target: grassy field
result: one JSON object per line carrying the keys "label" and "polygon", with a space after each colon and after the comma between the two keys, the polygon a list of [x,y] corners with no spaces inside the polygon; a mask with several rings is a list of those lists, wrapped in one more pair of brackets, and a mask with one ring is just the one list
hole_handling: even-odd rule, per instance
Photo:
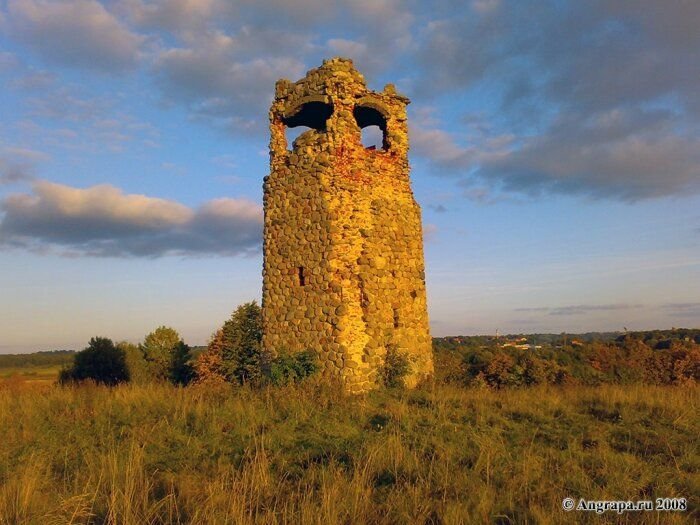
{"label": "grassy field", "polygon": [[0,381],[8,380],[17,382],[30,383],[39,383],[50,384],[56,381],[61,367],[60,365],[48,365],[46,366],[16,367],[4,367],[0,368]]}
{"label": "grassy field", "polygon": [[[696,387],[619,386],[517,389],[498,391],[441,386],[414,391],[385,391],[358,398],[343,397],[337,391],[318,385],[252,390],[248,389],[144,386],[62,388],[13,380],[0,383],[0,524],[107,523],[119,524],[200,523],[691,523],[699,521],[700,470],[698,405],[700,390]],[[691,507],[687,512],[607,514],[561,510],[563,497],[617,500],[689,497]]]}

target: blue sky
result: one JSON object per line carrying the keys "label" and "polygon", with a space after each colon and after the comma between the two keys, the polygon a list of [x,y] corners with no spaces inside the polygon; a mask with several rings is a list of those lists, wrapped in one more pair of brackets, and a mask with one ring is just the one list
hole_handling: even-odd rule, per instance
{"label": "blue sky", "polygon": [[159,324],[175,326],[189,344],[203,344],[237,304],[261,297],[261,183],[268,170],[267,110],[277,78],[297,79],[331,55],[352,58],[372,89],[391,82],[412,99],[409,111],[413,187],[423,211],[429,308],[433,335],[645,329],[700,325],[700,34],[700,3],[647,0],[521,2],[497,0],[419,2],[392,0],[323,1],[181,0],[0,0],[0,353],[83,347],[94,334],[137,342]]}

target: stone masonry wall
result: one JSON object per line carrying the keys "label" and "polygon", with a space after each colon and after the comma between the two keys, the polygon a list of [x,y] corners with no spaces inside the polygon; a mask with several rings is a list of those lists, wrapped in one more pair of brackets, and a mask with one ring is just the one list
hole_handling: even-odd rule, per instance
{"label": "stone masonry wall", "polygon": [[[412,194],[409,177],[406,107],[409,101],[388,84],[381,93],[369,91],[362,76],[349,60],[333,58],[295,83],[285,80],[277,81],[274,101],[270,111],[270,142],[271,172],[264,182],[263,346],[270,352],[314,350],[319,354],[325,375],[339,377],[351,392],[360,392],[375,387],[388,349],[408,356],[412,368],[406,384],[412,386],[433,372],[432,351],[427,312],[420,209]],[[362,146],[360,125],[377,124],[384,128],[384,148],[373,150]],[[285,128],[301,124],[316,127],[301,134],[290,148],[285,137]]]}

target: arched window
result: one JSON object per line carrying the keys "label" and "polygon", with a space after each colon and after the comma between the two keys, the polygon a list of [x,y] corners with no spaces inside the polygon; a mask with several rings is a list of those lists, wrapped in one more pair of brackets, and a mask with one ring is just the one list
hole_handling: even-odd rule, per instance
{"label": "arched window", "polygon": [[282,121],[287,128],[286,134],[288,147],[302,134],[311,129],[321,132],[326,132],[326,123],[333,111],[332,105],[324,102],[314,101],[301,104],[293,114],[283,117]]}
{"label": "arched window", "polygon": [[362,133],[362,144],[369,149],[377,149],[388,150],[388,145],[386,133],[387,123],[385,116],[379,110],[369,106],[359,105],[354,108],[353,113],[356,121]]}

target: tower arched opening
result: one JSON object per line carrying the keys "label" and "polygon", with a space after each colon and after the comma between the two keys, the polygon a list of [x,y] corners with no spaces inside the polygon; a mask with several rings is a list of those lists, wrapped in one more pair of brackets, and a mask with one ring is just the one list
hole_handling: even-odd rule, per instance
{"label": "tower arched opening", "polygon": [[353,112],[356,122],[361,131],[361,141],[364,147],[370,149],[377,149],[388,150],[387,132],[387,121],[385,116],[377,109],[373,107],[362,105],[356,105]]}
{"label": "tower arched opening", "polygon": [[327,128],[327,121],[333,112],[333,108],[331,104],[325,102],[315,101],[311,101],[300,105],[295,112],[290,115],[282,117],[281,121],[286,126],[285,133],[289,150],[296,139],[309,130],[315,130],[318,132],[325,132]]}

